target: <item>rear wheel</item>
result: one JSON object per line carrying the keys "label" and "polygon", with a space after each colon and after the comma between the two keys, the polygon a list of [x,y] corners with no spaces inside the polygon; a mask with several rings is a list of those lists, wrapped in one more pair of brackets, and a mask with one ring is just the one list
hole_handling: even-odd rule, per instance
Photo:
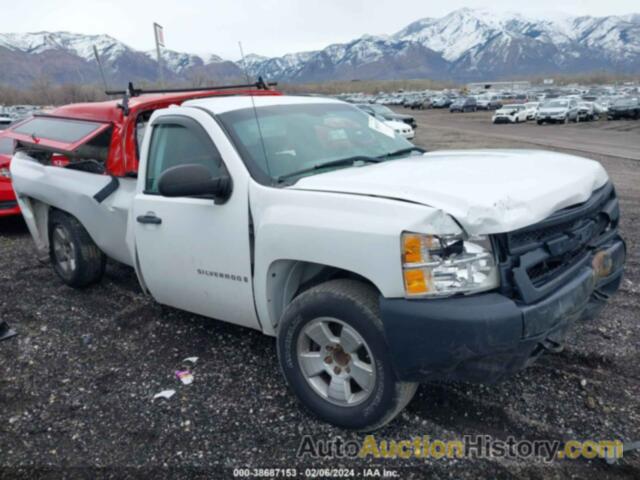
{"label": "rear wheel", "polygon": [[379,313],[377,292],[371,287],[358,281],[342,279],[327,282],[305,292],[295,299],[285,311],[278,332],[278,356],[283,373],[291,388],[299,399],[310,411],[323,420],[343,428],[359,430],[373,430],[387,424],[402,410],[415,394],[417,384],[398,381],[393,370],[383,331]]}
{"label": "rear wheel", "polygon": [[60,211],[53,211],[50,216],[49,224],[50,258],[55,272],[67,285],[77,288],[82,288],[97,282],[101,279],[104,273],[106,262],[106,257],[95,244],[86,230],[73,216]]}

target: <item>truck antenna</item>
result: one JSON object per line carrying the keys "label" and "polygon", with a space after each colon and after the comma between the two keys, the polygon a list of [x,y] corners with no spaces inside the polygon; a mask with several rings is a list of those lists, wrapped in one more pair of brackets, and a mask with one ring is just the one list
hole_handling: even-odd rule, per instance
{"label": "truck antenna", "polygon": [[[253,95],[249,95],[251,99],[254,116],[258,132],[268,174],[271,178],[271,173],[269,163],[269,161],[260,123],[257,110],[255,103],[255,99]],[[250,83],[248,71],[244,54],[241,41],[238,42],[241,55],[242,63],[247,83]],[[264,82],[264,81],[261,75],[256,84],[257,88],[268,89],[268,84]]]}

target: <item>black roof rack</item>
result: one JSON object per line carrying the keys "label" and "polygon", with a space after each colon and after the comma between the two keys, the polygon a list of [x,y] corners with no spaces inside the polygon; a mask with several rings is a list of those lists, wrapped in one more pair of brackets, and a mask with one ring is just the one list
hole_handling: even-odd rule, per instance
{"label": "black roof rack", "polygon": [[166,93],[198,92],[203,91],[235,90],[240,89],[254,88],[258,90],[269,90],[273,86],[277,86],[277,82],[264,82],[263,78],[259,77],[256,83],[246,84],[226,85],[206,87],[176,88],[168,89],[154,89],[144,90],[140,88],[135,88],[132,82],[129,82],[126,90],[109,90],[105,91],[105,95],[123,95],[122,103],[117,106],[122,109],[125,116],[129,114],[129,99],[143,94]]}
{"label": "black roof rack", "polygon": [[144,89],[139,88],[135,88],[132,82],[130,81],[126,90],[109,90],[105,91],[105,95],[127,95],[130,97],[135,97],[143,94],[166,93],[194,92],[203,91],[211,91],[237,89],[248,88],[254,88],[260,90],[269,90],[273,86],[277,86],[277,82],[272,82],[266,83],[260,76],[257,82],[249,84],[226,85],[203,87],[179,88]]}

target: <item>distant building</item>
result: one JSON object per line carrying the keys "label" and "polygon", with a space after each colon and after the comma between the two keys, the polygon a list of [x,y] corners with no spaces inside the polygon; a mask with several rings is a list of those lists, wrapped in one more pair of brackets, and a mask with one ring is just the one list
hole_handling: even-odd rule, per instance
{"label": "distant building", "polygon": [[475,91],[480,90],[511,90],[515,91],[522,90],[528,90],[531,86],[531,82],[527,81],[499,81],[493,82],[489,81],[487,82],[476,82],[467,84],[467,89]]}

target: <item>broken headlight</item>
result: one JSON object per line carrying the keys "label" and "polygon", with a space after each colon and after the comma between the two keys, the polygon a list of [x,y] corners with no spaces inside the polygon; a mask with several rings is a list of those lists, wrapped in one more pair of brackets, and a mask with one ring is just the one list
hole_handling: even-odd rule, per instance
{"label": "broken headlight", "polygon": [[478,236],[465,239],[461,236],[440,236],[411,233],[402,233],[402,261],[405,293],[407,297],[447,296],[460,293],[464,294],[475,293],[493,289],[499,286],[499,278],[492,246],[488,236]]}

